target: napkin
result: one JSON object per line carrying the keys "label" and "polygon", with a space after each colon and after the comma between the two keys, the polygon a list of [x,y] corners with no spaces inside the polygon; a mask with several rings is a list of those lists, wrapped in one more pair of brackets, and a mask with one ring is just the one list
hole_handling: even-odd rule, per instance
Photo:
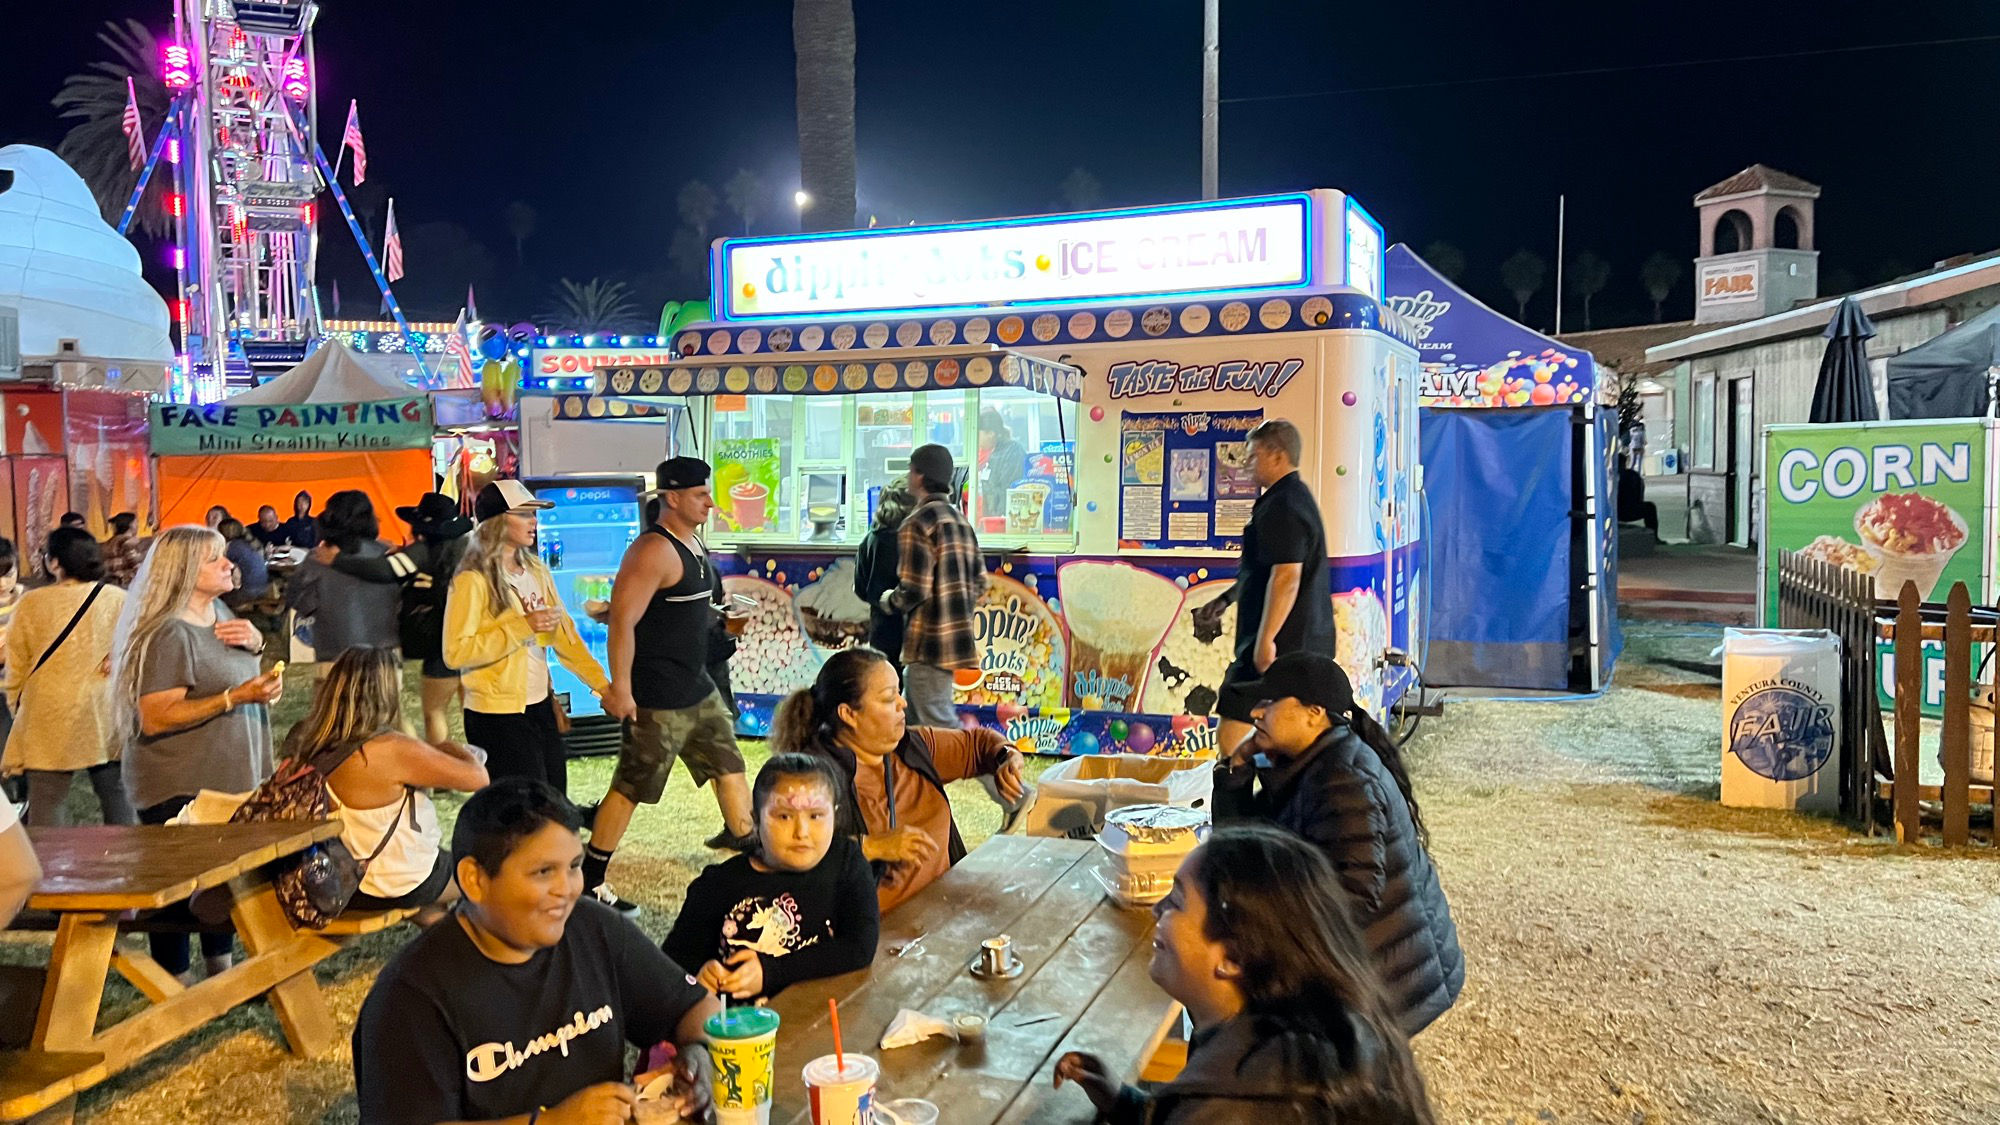
{"label": "napkin", "polygon": [[684,1120],[666,1100],[671,1091],[674,1079],[673,1071],[669,1070],[659,1074],[639,1089],[632,1119],[645,1125],[676,1125]]}
{"label": "napkin", "polygon": [[889,1049],[913,1044],[934,1036],[945,1036],[957,1039],[956,1034],[947,1021],[907,1008],[898,1012],[883,1035],[880,1045],[882,1049]]}

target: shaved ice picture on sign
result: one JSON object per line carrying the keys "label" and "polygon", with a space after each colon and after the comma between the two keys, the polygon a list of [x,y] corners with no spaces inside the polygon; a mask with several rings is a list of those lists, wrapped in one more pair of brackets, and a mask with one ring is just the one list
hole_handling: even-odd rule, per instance
{"label": "shaved ice picture on sign", "polygon": [[1981,545],[1988,533],[1985,522],[1986,435],[1977,422],[1891,423],[1832,426],[1776,426],[1767,428],[1765,458],[1767,476],[1763,618],[1766,626],[1777,626],[1778,552],[1790,551],[1872,576],[1879,598],[1896,599],[1905,583],[1913,583],[1920,600],[1942,600],[1955,582],[1965,582],[1975,603],[1984,600]]}

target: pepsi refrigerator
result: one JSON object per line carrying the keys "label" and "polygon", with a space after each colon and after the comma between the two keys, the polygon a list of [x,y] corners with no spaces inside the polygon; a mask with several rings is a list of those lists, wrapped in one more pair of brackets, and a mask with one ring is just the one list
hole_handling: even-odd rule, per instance
{"label": "pepsi refrigerator", "polygon": [[[539,513],[537,550],[552,572],[563,609],[575,621],[584,643],[598,663],[608,669],[608,627],[588,616],[586,602],[609,602],[612,583],[626,550],[642,529],[639,496],[645,486],[636,476],[595,476],[525,481],[537,498],[553,504]],[[616,749],[617,723],[603,717],[601,703],[588,686],[551,656],[550,665],[553,688],[575,722],[569,738],[571,753],[609,752]]]}

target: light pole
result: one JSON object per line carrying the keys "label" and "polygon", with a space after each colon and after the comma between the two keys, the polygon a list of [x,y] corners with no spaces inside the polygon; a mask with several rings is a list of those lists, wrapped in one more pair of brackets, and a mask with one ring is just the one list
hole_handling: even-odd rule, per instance
{"label": "light pole", "polygon": [[1201,117],[1202,139],[1202,198],[1207,199],[1218,198],[1219,189],[1219,0],[1203,0],[1203,83]]}

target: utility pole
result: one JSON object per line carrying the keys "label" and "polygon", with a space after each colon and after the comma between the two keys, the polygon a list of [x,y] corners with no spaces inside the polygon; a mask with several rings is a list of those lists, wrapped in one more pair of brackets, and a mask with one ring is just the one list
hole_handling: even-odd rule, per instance
{"label": "utility pole", "polygon": [[1555,334],[1560,336],[1562,329],[1563,286],[1563,271],[1565,247],[1565,222],[1566,196],[1559,193],[1558,218],[1558,240],[1556,260],[1555,311]]}
{"label": "utility pole", "polygon": [[1202,139],[1202,199],[1216,199],[1219,193],[1219,0],[1203,0],[1203,87],[1201,117]]}

